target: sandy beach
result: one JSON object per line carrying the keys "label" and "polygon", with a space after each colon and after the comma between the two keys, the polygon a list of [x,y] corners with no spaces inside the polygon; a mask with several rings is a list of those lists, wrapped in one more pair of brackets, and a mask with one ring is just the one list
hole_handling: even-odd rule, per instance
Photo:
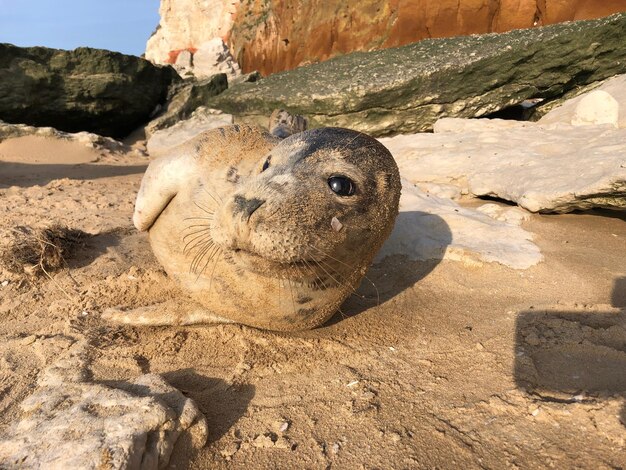
{"label": "sandy beach", "polygon": [[[178,292],[151,253],[146,234],[137,232],[131,221],[135,195],[149,159],[135,154],[98,150],[77,142],[32,136],[0,142],[0,241],[6,242],[15,226],[42,227],[55,221],[91,234],[59,273],[31,278],[0,269],[0,425],[6,434],[19,414],[19,403],[31,393],[39,373],[80,337],[88,340],[93,381],[110,384],[149,372],[157,373],[196,402],[208,420],[209,444],[196,452],[184,443],[177,445],[170,463],[171,468],[512,468],[620,468],[626,466],[626,213],[603,210],[555,215],[532,214],[522,225],[542,252],[543,261],[527,269],[511,269],[500,264],[444,260],[412,261],[396,254],[371,267],[362,285],[328,324],[311,331],[286,334],[268,332],[237,325],[137,328],[107,324],[98,317],[107,306],[146,306],[176,296]],[[465,199],[459,204],[474,208],[486,201]]]}

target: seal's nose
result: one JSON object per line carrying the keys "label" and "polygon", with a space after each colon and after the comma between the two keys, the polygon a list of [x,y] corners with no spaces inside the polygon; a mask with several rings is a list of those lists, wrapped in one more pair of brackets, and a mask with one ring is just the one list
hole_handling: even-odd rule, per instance
{"label": "seal's nose", "polygon": [[259,207],[265,203],[265,200],[254,198],[248,199],[242,196],[235,196],[234,201],[234,212],[241,214],[248,221],[252,215]]}

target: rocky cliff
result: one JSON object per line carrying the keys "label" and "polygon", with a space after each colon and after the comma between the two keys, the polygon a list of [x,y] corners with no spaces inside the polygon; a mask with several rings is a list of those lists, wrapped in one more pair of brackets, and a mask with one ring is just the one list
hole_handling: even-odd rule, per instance
{"label": "rocky cliff", "polygon": [[175,63],[180,52],[186,50],[193,53],[204,43],[216,37],[224,38],[245,73],[257,69],[264,75],[327,59],[334,56],[354,51],[366,51],[408,44],[422,39],[505,31],[573,20],[596,18],[626,10],[625,0],[471,0],[307,0],[295,0],[288,2],[276,0],[161,0],[161,25],[147,44],[146,57],[155,63]]}

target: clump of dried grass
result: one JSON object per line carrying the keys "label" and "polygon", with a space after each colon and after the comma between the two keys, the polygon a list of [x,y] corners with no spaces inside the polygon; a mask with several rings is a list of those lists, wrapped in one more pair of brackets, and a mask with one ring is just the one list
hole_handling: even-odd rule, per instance
{"label": "clump of dried grass", "polygon": [[66,266],[66,260],[71,258],[73,250],[82,245],[89,235],[81,230],[71,229],[60,224],[56,224],[49,227],[36,229],[29,227],[20,226],[13,229],[12,238],[6,246],[0,250],[0,262],[6,270],[19,274],[26,273],[35,276],[43,274],[47,275]]}

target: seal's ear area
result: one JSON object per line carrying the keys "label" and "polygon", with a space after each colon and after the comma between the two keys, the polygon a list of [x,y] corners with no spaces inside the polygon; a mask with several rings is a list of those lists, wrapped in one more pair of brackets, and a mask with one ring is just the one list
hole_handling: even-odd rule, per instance
{"label": "seal's ear area", "polygon": [[189,154],[183,152],[182,154],[163,157],[155,160],[150,163],[143,177],[136,201],[133,219],[134,226],[140,231],[145,231],[150,228],[167,205],[176,194],[183,183],[188,179],[193,168]]}

